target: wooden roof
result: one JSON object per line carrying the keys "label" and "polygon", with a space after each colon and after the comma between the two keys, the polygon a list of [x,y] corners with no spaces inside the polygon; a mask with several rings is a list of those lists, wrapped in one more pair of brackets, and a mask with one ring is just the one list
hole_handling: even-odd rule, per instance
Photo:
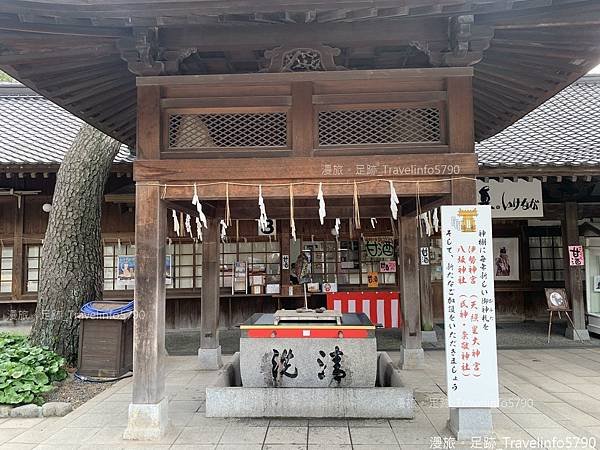
{"label": "wooden roof", "polygon": [[387,69],[391,68],[475,65],[474,90],[476,138],[481,140],[500,131],[588,71],[600,58],[600,3],[596,0],[343,0],[187,0],[3,0],[0,4],[0,67],[34,89],[93,125],[131,146],[135,144],[136,112],[135,74],[195,74],[256,72],[267,67],[266,51],[283,44],[291,46],[323,44],[341,49],[335,63],[350,69]]}

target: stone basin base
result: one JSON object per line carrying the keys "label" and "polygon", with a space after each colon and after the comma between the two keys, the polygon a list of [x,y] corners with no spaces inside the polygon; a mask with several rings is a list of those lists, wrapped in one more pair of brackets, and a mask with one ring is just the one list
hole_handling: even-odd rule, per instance
{"label": "stone basin base", "polygon": [[377,361],[377,387],[367,388],[257,388],[241,386],[239,363],[239,353],[235,354],[232,361],[223,368],[217,382],[206,390],[206,417],[256,417],[353,418],[397,418],[414,419],[414,403],[413,390],[403,386],[400,374],[394,367],[388,354],[379,351]]}

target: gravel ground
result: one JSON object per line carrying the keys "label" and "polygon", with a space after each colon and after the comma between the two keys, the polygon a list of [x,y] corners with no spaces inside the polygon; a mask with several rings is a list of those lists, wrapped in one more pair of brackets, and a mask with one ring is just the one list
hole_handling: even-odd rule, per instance
{"label": "gravel ground", "polygon": [[98,383],[82,381],[74,377],[71,372],[68,377],[63,381],[57,384],[56,388],[52,391],[44,395],[46,402],[54,401],[55,402],[67,402],[71,403],[74,409],[78,407],[84,403],[102,392],[117,382],[106,382]]}

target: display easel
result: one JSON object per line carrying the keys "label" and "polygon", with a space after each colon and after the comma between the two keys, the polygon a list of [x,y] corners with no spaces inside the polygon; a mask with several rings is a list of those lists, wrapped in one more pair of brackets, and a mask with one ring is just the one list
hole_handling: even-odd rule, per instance
{"label": "display easel", "polygon": [[553,313],[555,312],[558,314],[558,318],[562,320],[561,313],[562,312],[564,312],[578,339],[582,344],[584,342],[583,341],[574,325],[569,313],[569,312],[573,310],[567,310],[561,309],[563,310],[558,310],[548,309],[549,313],[548,337],[547,342],[548,343],[550,343],[551,330]]}
{"label": "display easel", "polygon": [[562,288],[546,288],[545,291],[548,307],[549,315],[548,334],[547,343],[550,343],[551,330],[553,313],[556,312],[559,319],[563,319],[560,314],[564,312],[579,341],[583,344],[583,341],[577,330],[569,313],[573,310],[569,308],[569,304],[566,293],[566,290]]}

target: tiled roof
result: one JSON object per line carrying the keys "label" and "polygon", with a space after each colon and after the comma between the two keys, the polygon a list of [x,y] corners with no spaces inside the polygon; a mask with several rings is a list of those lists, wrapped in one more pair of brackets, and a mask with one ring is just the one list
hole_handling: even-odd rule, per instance
{"label": "tiled roof", "polygon": [[[80,128],[84,122],[72,114],[20,84],[0,83],[0,164],[59,164],[73,141]],[[133,159],[127,147],[123,145],[114,162],[131,162]]]}
{"label": "tiled roof", "polygon": [[550,166],[573,166],[600,165],[600,76],[586,76],[565,89],[515,123],[496,135],[476,145],[480,165],[491,167]]}

